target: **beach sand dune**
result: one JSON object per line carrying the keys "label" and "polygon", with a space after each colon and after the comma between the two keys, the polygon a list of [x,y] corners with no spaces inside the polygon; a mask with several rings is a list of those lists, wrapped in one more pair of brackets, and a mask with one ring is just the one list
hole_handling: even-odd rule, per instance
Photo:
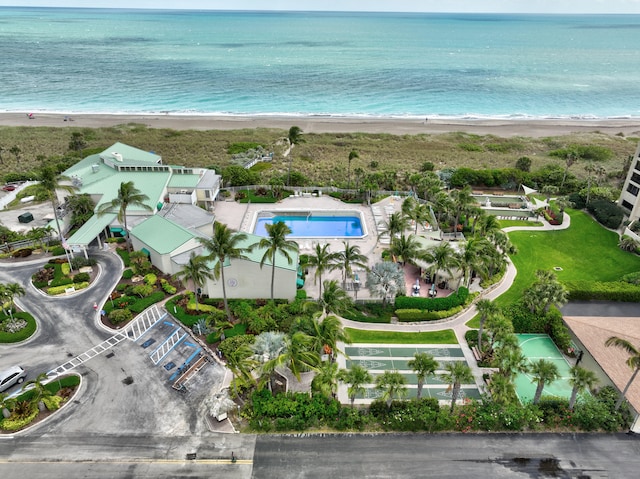
{"label": "beach sand dune", "polygon": [[143,124],[151,128],[165,128],[177,130],[229,130],[263,128],[272,128],[286,130],[293,125],[299,126],[306,133],[384,133],[401,135],[408,134],[436,134],[460,131],[482,135],[537,137],[559,136],[574,133],[599,132],[611,135],[640,136],[640,120],[630,119],[595,119],[591,120],[555,119],[526,120],[470,119],[451,120],[433,119],[426,120],[388,118],[372,119],[336,117],[292,116],[267,117],[253,116],[212,116],[154,115],[82,114],[70,115],[46,113],[34,113],[32,119],[25,113],[0,113],[0,126],[25,126],[80,127],[98,128],[130,123]]}

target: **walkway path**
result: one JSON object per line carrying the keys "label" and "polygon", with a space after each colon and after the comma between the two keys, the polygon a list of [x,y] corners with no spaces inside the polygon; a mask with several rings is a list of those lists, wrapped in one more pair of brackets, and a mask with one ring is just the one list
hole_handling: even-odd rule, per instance
{"label": "walkway path", "polygon": [[[341,317],[343,326],[355,329],[374,331],[423,332],[438,331],[452,329],[462,349],[466,359],[472,370],[478,386],[482,388],[484,383],[482,376],[483,372],[478,366],[472,352],[465,339],[465,334],[470,328],[465,324],[476,316],[475,300],[470,307],[453,318],[439,321],[393,324],[356,322]],[[512,285],[518,272],[508,257],[507,262],[507,269],[501,281],[479,296],[476,300],[482,298],[493,300],[507,291]],[[564,213],[562,225],[551,225],[543,220],[543,226],[518,226],[503,228],[504,232],[519,231],[550,231],[567,229],[570,225],[570,218],[568,214]]]}

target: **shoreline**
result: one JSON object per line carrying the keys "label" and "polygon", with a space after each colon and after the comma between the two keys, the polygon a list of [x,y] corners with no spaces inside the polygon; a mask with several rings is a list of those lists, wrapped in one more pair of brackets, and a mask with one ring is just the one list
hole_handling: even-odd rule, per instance
{"label": "shoreline", "polygon": [[85,114],[35,113],[31,119],[24,113],[0,113],[0,126],[100,128],[132,123],[143,124],[150,128],[181,130],[230,130],[268,128],[287,130],[294,125],[298,126],[306,133],[361,133],[402,135],[407,134],[440,134],[454,132],[465,132],[482,135],[537,137],[560,136],[569,134],[598,132],[609,135],[640,136],[640,119],[449,119],[435,118],[426,120],[422,119],[298,116],[253,116],[249,115],[225,116],[216,115],[126,114]]}

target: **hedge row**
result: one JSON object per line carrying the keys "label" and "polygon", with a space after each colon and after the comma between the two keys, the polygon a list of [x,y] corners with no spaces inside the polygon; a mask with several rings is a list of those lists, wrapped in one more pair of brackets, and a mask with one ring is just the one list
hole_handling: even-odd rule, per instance
{"label": "hedge row", "polygon": [[144,298],[138,300],[133,304],[132,304],[127,308],[135,313],[140,313],[152,305],[163,300],[165,296],[164,292],[160,291],[157,291]]}
{"label": "hedge row", "polygon": [[443,298],[428,298],[403,296],[397,297],[395,302],[396,310],[411,309],[415,309],[427,311],[445,311],[463,305],[467,299],[469,295],[468,289],[464,287],[460,287],[457,292]]}
{"label": "hedge row", "polygon": [[399,309],[394,312],[400,322],[427,321],[431,321],[444,319],[459,313],[463,308],[463,306],[457,306],[457,307],[442,311],[430,311],[415,309]]}
{"label": "hedge row", "polygon": [[[52,287],[48,288],[47,294],[53,296],[62,294],[66,292],[66,289],[70,287],[69,285],[60,285],[62,286]],[[83,282],[81,283],[73,283],[72,285],[75,290],[85,289],[89,286],[89,282]]]}
{"label": "hedge row", "polygon": [[583,281],[567,281],[563,283],[569,291],[569,300],[603,300],[625,302],[640,302],[640,286],[621,281],[611,282]]}

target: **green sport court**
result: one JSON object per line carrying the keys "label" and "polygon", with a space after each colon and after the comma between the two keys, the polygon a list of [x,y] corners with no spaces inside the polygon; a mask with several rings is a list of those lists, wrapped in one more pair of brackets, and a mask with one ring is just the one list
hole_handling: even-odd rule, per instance
{"label": "green sport court", "polygon": [[[417,377],[407,363],[412,360],[416,352],[425,352],[432,355],[439,362],[440,366],[435,377],[428,377],[423,387],[422,398],[432,397],[447,402],[451,400],[451,393],[448,385],[439,378],[438,374],[443,372],[442,368],[444,364],[454,361],[465,361],[464,355],[459,345],[417,345],[357,344],[344,347],[346,358],[344,366],[348,369],[353,365],[357,364],[368,370],[374,378],[386,371],[398,371],[407,379],[407,398],[417,398]],[[480,394],[476,384],[464,384],[461,389],[459,399],[471,398],[480,399]],[[358,397],[360,403],[367,403],[380,397],[382,393],[376,389],[374,384],[366,386],[364,395]]]}
{"label": "green sport court", "polygon": [[[527,359],[529,365],[540,359],[545,359],[556,364],[560,377],[555,381],[545,385],[543,392],[543,396],[552,396],[569,399],[571,394],[572,388],[568,381],[571,377],[570,372],[570,366],[555,344],[547,334],[516,334],[523,354]],[[529,373],[524,374],[520,373],[515,380],[515,386],[518,397],[522,403],[531,402],[534,398],[537,385],[532,381],[532,377]]]}

